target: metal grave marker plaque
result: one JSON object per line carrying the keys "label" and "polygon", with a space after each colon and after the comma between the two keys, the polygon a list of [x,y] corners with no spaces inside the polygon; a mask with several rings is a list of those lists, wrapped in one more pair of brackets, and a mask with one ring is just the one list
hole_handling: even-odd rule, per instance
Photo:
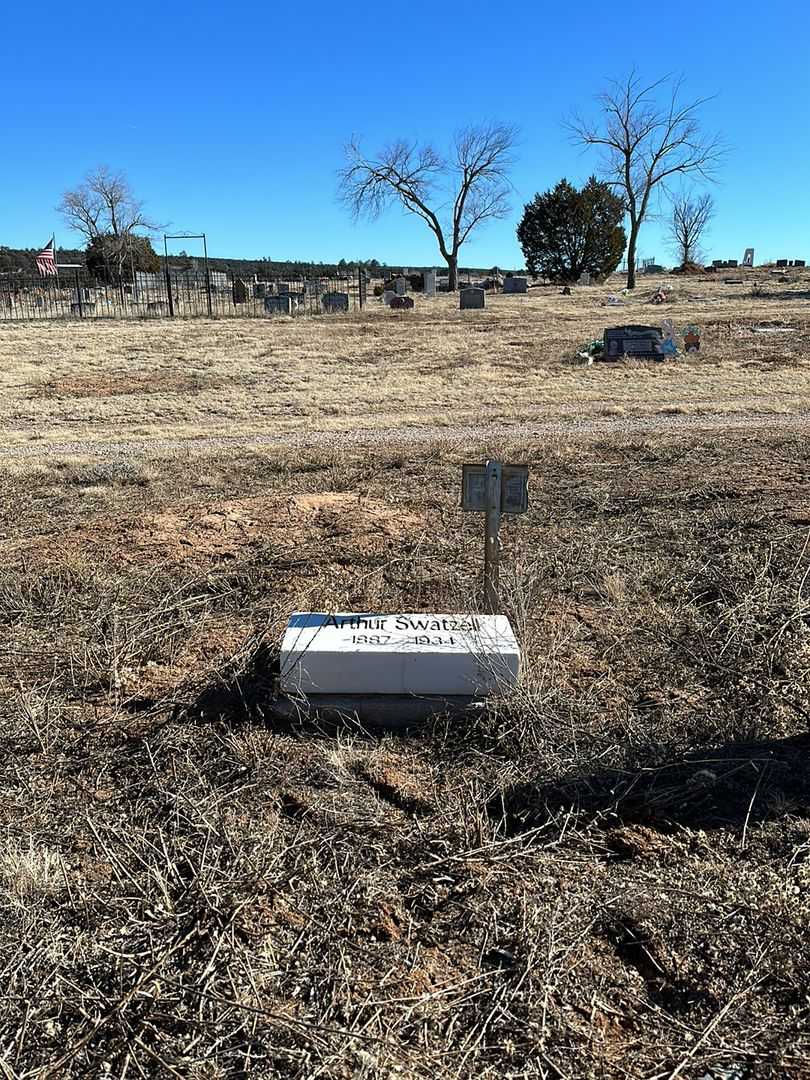
{"label": "metal grave marker plaque", "polygon": [[[505,464],[502,468],[501,495],[500,509],[503,514],[520,514],[528,511],[528,465],[514,464]],[[482,512],[487,509],[487,469],[485,465],[475,464],[463,464],[462,469],[462,510]]]}

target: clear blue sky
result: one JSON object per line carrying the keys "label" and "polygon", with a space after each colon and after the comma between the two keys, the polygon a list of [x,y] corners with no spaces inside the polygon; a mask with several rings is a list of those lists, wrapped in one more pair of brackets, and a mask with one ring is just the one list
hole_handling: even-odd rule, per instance
{"label": "clear blue sky", "polygon": [[[0,32],[3,167],[0,171],[0,245],[40,246],[55,229],[58,243],[75,242],[53,210],[62,191],[98,163],[124,170],[156,219],[171,222],[172,231],[207,231],[212,255],[331,260],[366,256],[404,265],[440,262],[431,236],[422,224],[394,209],[377,223],[354,225],[335,200],[335,174],[346,138],[357,132],[371,149],[396,136],[429,138],[441,148],[459,126],[486,119],[515,123],[522,129],[512,216],[482,231],[461,256],[463,264],[513,266],[523,261],[513,233],[524,203],[563,176],[581,183],[596,164],[593,154],[572,147],[561,122],[575,108],[587,113],[606,78],[622,76],[635,64],[645,78],[683,71],[689,96],[718,95],[702,110],[706,128],[721,131],[732,148],[715,193],[718,213],[707,243],[709,257],[741,258],[745,246],[754,245],[757,259],[810,257],[810,10],[807,0],[683,0],[676,4],[580,2],[558,3],[385,0],[375,3],[311,0],[278,3],[133,0],[127,4],[41,2],[5,4]],[[643,229],[639,253],[671,262],[656,221]]]}

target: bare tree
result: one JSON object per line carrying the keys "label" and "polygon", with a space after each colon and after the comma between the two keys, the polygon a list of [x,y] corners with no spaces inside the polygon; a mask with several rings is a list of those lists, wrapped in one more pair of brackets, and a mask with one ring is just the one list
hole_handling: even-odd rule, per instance
{"label": "bare tree", "polygon": [[[603,177],[615,187],[625,200],[630,223],[627,253],[628,288],[634,288],[637,241],[641,225],[649,214],[651,196],[657,187],[672,177],[698,174],[710,180],[725,151],[718,136],[703,135],[696,115],[707,99],[699,99],[683,104],[680,100],[682,80],[666,78],[645,85],[634,71],[623,82],[611,82],[609,89],[599,97],[603,115],[601,121],[591,124],[578,119],[569,125],[577,141],[584,145],[601,147],[604,152]],[[657,92],[666,85],[668,101],[662,105],[658,103]]]}
{"label": "bare tree", "polygon": [[108,263],[114,267],[119,276],[127,256],[130,240],[137,232],[148,233],[157,231],[162,226],[147,218],[143,209],[143,203],[137,200],[124,173],[115,173],[105,166],[99,166],[87,175],[78,187],[64,193],[57,208],[69,228],[83,235],[88,243],[100,246]]}
{"label": "bare tree", "polygon": [[672,200],[672,212],[669,227],[669,236],[681,266],[695,262],[701,257],[700,242],[715,211],[714,202],[710,193],[683,192],[675,195]]}
{"label": "bare tree", "polygon": [[508,179],[517,132],[507,125],[490,124],[468,127],[455,135],[451,154],[445,158],[428,144],[420,145],[400,140],[391,144],[374,157],[365,157],[355,136],[346,147],[346,165],[340,172],[340,197],[356,219],[364,215],[374,220],[390,203],[398,203],[403,209],[424,221],[436,237],[440,253],[448,267],[450,290],[457,289],[459,251],[475,229],[488,220],[503,218],[509,211],[508,199],[511,188]]}

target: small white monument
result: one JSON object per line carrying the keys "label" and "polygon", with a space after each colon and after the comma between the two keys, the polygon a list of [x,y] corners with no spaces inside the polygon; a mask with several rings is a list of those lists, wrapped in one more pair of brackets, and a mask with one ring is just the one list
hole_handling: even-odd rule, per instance
{"label": "small white monument", "polygon": [[423,294],[428,297],[435,297],[436,293],[436,269],[429,269],[424,271],[423,278]]}
{"label": "small white monument", "polygon": [[377,695],[457,697],[475,698],[517,683],[520,651],[507,617],[498,615],[335,613],[299,613],[292,614],[282,640],[280,664],[280,690],[291,695]]}

